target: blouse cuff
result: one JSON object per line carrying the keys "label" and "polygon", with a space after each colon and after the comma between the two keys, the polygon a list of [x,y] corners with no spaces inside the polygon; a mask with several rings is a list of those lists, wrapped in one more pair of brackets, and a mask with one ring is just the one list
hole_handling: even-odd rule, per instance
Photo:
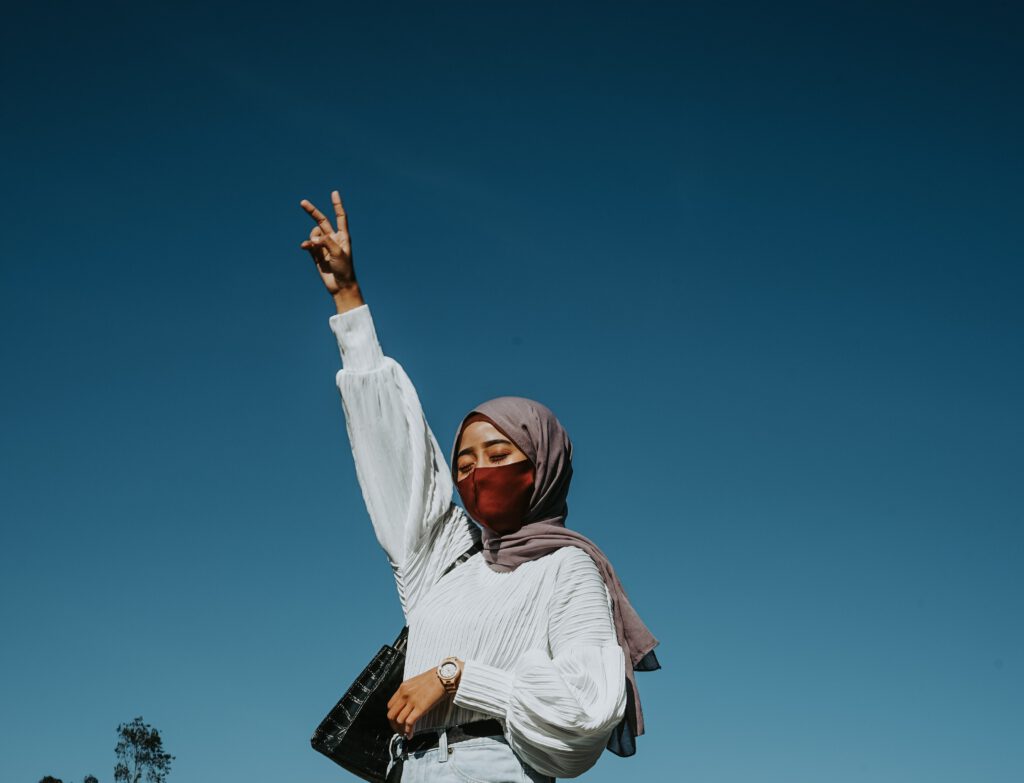
{"label": "blouse cuff", "polygon": [[378,341],[373,321],[367,303],[345,312],[333,315],[329,319],[329,325],[336,337],[344,369],[358,371],[366,371],[374,368],[383,361],[383,353]]}
{"label": "blouse cuff", "polygon": [[514,674],[511,672],[473,660],[465,660],[458,688],[453,699],[455,705],[505,719],[513,690]]}

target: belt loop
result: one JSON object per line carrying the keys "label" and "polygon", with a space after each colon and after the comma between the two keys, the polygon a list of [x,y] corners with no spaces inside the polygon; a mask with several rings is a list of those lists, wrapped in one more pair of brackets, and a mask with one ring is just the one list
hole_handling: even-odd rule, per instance
{"label": "belt loop", "polygon": [[447,731],[447,727],[440,728],[438,746],[438,763],[448,762],[449,749]]}

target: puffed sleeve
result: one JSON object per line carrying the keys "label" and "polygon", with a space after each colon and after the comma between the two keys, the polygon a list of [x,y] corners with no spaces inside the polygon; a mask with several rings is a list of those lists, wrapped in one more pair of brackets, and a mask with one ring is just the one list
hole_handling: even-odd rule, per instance
{"label": "puffed sleeve", "polygon": [[543,774],[565,779],[579,776],[596,764],[613,730],[623,718],[626,705],[625,659],[615,633],[609,595],[594,561],[581,549],[571,546],[560,564],[557,585],[550,609],[548,628],[549,649],[530,649],[523,654],[510,671],[466,659],[454,703],[504,720],[509,744],[531,766]]}
{"label": "puffed sleeve", "polygon": [[453,483],[447,463],[427,422],[416,391],[400,364],[382,352],[368,305],[364,305],[330,317],[329,324],[336,337],[343,367],[335,374],[359,483],[375,534],[392,567],[403,609],[407,617],[421,594],[438,579],[445,568],[479,539],[479,530],[452,499]]}

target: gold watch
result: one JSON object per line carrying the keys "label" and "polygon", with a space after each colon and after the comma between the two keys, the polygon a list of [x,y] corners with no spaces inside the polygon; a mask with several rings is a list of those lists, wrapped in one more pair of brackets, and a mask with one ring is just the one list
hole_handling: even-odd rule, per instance
{"label": "gold watch", "polygon": [[441,661],[437,668],[437,675],[446,693],[450,695],[455,693],[457,690],[459,678],[461,674],[461,667],[456,656],[449,656]]}

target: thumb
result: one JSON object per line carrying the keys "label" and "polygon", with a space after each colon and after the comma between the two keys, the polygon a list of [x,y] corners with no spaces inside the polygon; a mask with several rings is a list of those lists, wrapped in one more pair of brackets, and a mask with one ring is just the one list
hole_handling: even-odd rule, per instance
{"label": "thumb", "polygon": [[300,246],[307,250],[320,271],[329,271],[329,269],[325,268],[327,265],[324,256],[323,249],[306,240]]}

